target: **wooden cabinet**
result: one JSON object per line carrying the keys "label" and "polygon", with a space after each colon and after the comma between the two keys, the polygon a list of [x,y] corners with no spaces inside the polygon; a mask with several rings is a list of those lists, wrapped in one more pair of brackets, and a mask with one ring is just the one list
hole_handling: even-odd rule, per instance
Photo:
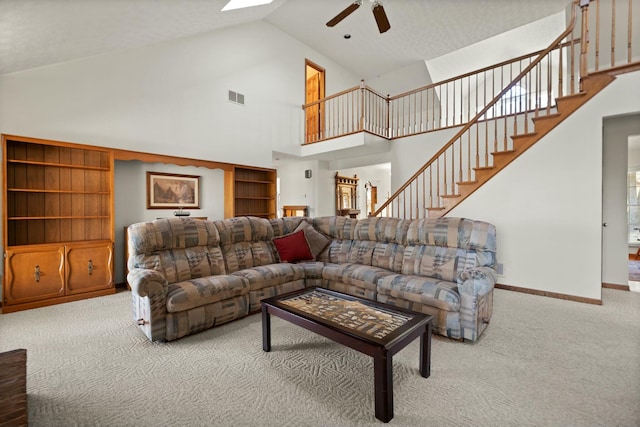
{"label": "wooden cabinet", "polygon": [[106,149],[68,143],[3,135],[3,217],[5,257],[5,274],[3,284],[3,313],[116,292],[113,283],[113,154]]}
{"label": "wooden cabinet", "polygon": [[65,249],[65,274],[67,287],[66,290],[68,295],[100,290],[107,289],[113,286],[113,244],[110,242],[102,242],[100,243],[90,243],[69,245]]}
{"label": "wooden cabinet", "polygon": [[5,283],[3,295],[5,304],[12,305],[26,303],[64,296],[64,246],[54,246],[42,245],[37,247],[31,246],[19,248],[7,249],[5,264]]}
{"label": "wooden cabinet", "polygon": [[234,216],[240,216],[249,215],[271,219],[276,217],[276,170],[272,169],[244,167],[234,166]]}

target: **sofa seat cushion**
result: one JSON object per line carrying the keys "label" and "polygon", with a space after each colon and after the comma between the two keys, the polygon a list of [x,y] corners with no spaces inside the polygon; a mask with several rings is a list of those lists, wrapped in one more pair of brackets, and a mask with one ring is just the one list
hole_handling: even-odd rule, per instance
{"label": "sofa seat cushion", "polygon": [[251,291],[274,286],[306,278],[305,277],[305,269],[301,264],[283,263],[277,263],[245,269],[234,273],[232,275],[244,278],[249,285]]}
{"label": "sofa seat cushion", "polygon": [[329,263],[325,265],[322,274],[322,278],[334,282],[340,282],[347,285],[351,285],[362,288],[375,290],[378,280],[386,276],[395,274],[391,271],[376,267],[349,263],[339,264]]}
{"label": "sofa seat cushion", "polygon": [[433,278],[413,275],[394,274],[382,277],[378,282],[377,291],[379,295],[386,295],[422,304],[430,305],[446,311],[460,311],[460,296],[458,292],[458,285],[454,282],[445,281]]}
{"label": "sofa seat cushion", "polygon": [[310,279],[322,279],[322,273],[325,265],[323,262],[315,261],[310,261],[308,262],[300,262],[295,264],[295,265],[304,269],[304,276],[305,280]]}
{"label": "sofa seat cushion", "polygon": [[249,290],[249,285],[248,280],[240,276],[228,275],[216,275],[169,284],[166,304],[168,312],[179,312],[221,301],[248,294]]}

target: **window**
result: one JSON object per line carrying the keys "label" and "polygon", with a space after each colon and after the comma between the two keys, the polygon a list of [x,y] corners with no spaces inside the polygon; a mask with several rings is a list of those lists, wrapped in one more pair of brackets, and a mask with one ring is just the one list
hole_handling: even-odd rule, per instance
{"label": "window", "polygon": [[628,171],[627,187],[627,207],[628,229],[628,244],[640,244],[640,169],[632,169]]}

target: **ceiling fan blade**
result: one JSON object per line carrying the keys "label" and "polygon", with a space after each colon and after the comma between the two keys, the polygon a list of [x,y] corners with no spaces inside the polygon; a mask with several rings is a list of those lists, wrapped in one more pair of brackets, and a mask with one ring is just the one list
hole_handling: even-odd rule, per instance
{"label": "ceiling fan blade", "polygon": [[375,3],[372,9],[375,19],[380,33],[384,33],[390,29],[390,24],[386,14],[383,7],[381,3]]}
{"label": "ceiling fan blade", "polygon": [[357,10],[362,3],[363,2],[360,0],[355,1],[345,9],[325,24],[329,27],[333,27],[356,10]]}

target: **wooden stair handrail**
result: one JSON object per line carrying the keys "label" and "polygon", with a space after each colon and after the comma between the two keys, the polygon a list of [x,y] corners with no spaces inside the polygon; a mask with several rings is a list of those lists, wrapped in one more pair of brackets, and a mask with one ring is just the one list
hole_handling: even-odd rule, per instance
{"label": "wooden stair handrail", "polygon": [[571,20],[566,30],[551,43],[547,48],[542,51],[535,60],[531,63],[495,96],[494,99],[478,112],[475,117],[466,124],[426,163],[416,172],[390,197],[374,212],[370,216],[378,216],[383,211],[424,172],[463,135],[484,116],[486,112],[490,109],[517,83],[524,77],[552,51],[558,47],[562,40],[573,32],[576,20],[576,13],[579,0],[573,0],[573,4]]}

